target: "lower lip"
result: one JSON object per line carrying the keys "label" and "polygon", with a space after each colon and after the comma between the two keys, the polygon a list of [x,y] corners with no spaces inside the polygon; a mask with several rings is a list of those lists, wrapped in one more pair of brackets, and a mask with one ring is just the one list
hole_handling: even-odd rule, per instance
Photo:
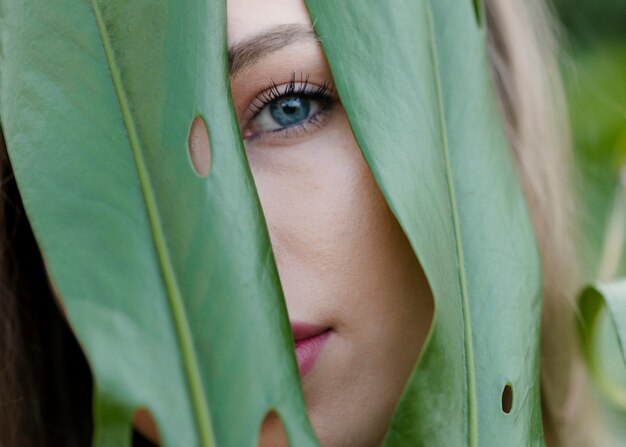
{"label": "lower lip", "polygon": [[300,376],[303,377],[313,368],[323,348],[331,333],[330,330],[324,332],[312,337],[295,341],[297,363],[300,371]]}

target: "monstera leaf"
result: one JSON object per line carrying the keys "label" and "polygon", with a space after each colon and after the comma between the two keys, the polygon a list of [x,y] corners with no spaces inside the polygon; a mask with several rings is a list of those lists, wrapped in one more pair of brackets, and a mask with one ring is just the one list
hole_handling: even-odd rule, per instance
{"label": "monstera leaf", "polygon": [[[194,0],[184,5],[174,0],[0,0],[0,115],[17,181],[39,246],[94,375],[95,446],[128,446],[132,415],[138,407],[148,408],[157,420],[163,446],[251,446],[256,444],[259,426],[267,410],[274,409],[281,415],[292,446],[318,445],[305,414],[291,334],[267,232],[228,95],[225,17],[225,0]],[[472,0],[354,0],[350,1],[310,0],[307,4],[330,63],[335,82],[359,144],[387,200],[420,259],[434,295],[436,310],[428,340],[395,412],[385,445],[489,446],[542,444],[538,378],[538,343],[540,296],[540,267],[533,234],[504,136],[489,77],[485,36]],[[198,115],[206,122],[212,147],[212,168],[205,178],[194,173],[186,144],[191,123]],[[513,403],[509,415],[501,407],[503,389],[513,390]]]}
{"label": "monstera leaf", "polygon": [[[538,344],[540,301],[540,266],[534,237],[503,132],[489,76],[485,33],[469,0],[395,1],[357,1],[308,0],[312,19],[324,45],[338,91],[359,144],[387,200],[410,241],[431,285],[435,301],[435,314],[428,340],[399,404],[386,439],[386,445],[489,446],[542,444],[538,374]],[[503,411],[501,399],[507,384],[513,391],[513,404],[509,415]]]}

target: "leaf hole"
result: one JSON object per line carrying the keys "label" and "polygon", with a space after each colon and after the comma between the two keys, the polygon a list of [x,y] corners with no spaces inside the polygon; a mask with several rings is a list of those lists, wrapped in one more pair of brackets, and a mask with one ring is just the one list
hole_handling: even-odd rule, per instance
{"label": "leaf hole", "polygon": [[274,410],[270,410],[263,419],[259,432],[258,447],[288,447],[288,442],[287,437],[280,415]]}
{"label": "leaf hole", "polygon": [[160,439],[158,427],[152,414],[146,407],[138,407],[133,416],[133,423],[136,433],[138,433],[147,440],[156,445],[160,445]]}
{"label": "leaf hole", "polygon": [[194,170],[199,176],[204,177],[208,175],[211,167],[211,149],[207,126],[203,118],[199,115],[194,118],[194,119],[191,125],[188,137],[188,148],[190,157]]}
{"label": "leaf hole", "polygon": [[502,410],[505,414],[509,414],[511,412],[513,404],[513,390],[511,384],[506,384],[503,390],[502,395],[502,400],[501,402],[502,406]]}

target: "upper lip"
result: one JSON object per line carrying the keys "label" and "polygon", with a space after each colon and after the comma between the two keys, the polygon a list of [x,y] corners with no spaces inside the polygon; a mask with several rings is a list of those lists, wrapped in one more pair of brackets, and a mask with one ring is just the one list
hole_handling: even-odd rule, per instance
{"label": "upper lip", "polygon": [[299,321],[290,321],[293,334],[294,341],[304,340],[305,339],[314,337],[323,333],[330,329],[327,327]]}

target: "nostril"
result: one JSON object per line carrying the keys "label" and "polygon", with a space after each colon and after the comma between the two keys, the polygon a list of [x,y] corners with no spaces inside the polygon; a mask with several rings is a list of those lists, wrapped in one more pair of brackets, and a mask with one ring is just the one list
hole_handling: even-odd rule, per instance
{"label": "nostril", "polygon": [[195,172],[200,176],[204,177],[209,173],[211,166],[211,150],[207,127],[202,117],[199,115],[194,118],[188,136],[188,148],[191,161]]}

